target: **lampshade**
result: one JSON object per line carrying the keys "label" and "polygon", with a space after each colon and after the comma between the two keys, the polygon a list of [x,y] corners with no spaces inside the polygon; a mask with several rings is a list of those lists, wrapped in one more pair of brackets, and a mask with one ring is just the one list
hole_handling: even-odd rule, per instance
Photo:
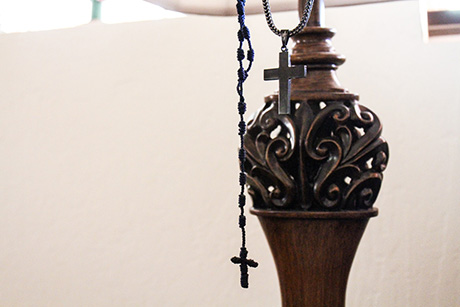
{"label": "lampshade", "polygon": [[[211,15],[224,16],[236,14],[235,5],[235,0],[145,0],[147,1],[167,9],[180,12],[194,14]],[[357,5],[361,4],[376,3],[395,1],[404,1],[402,0],[325,0],[326,7],[331,7]],[[297,10],[298,0],[271,0],[270,5],[273,12]],[[247,0],[246,5],[246,14],[257,14],[262,13],[262,5],[260,0]]]}

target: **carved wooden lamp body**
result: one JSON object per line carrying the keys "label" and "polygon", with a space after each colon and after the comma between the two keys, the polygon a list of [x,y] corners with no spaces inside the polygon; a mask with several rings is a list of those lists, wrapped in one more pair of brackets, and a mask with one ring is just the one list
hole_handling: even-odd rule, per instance
{"label": "carved wooden lamp body", "polygon": [[[278,98],[276,94],[265,98],[265,104],[249,121],[245,139],[247,181],[253,201],[252,213],[258,216],[266,235],[276,263],[281,289],[283,306],[302,307],[344,306],[347,279],[357,247],[370,217],[377,216],[377,210],[372,207],[377,197],[388,158],[388,145],[380,136],[382,128],[376,115],[366,108],[358,104],[358,96],[341,87],[335,74],[336,70],[346,59],[334,51],[330,41],[335,32],[323,26],[324,0],[316,0],[307,28],[293,38],[295,45],[292,51],[291,61],[292,65],[308,65],[307,77],[292,80],[290,114],[278,114]],[[233,3],[226,0],[145,0],[181,12],[217,15],[234,15],[236,11]],[[336,6],[393,1],[399,0],[325,0],[329,6]],[[271,0],[277,11],[290,10],[294,0]],[[248,1],[247,13],[262,13],[260,3]],[[306,0],[298,0],[299,13],[302,13]]]}
{"label": "carved wooden lamp body", "polygon": [[[354,256],[369,219],[377,214],[377,209],[372,208],[380,188],[382,177],[388,158],[388,145],[380,136],[382,128],[377,116],[366,108],[358,104],[358,96],[342,88],[337,81],[335,71],[345,60],[343,56],[336,54],[329,41],[334,34],[333,30],[322,27],[323,0],[316,0],[308,27],[293,38],[295,45],[292,52],[291,61],[293,65],[308,65],[308,77],[292,80],[291,115],[279,115],[277,94],[265,97],[265,105],[250,119],[245,139],[249,192],[253,199],[252,213],[257,215],[268,240],[276,264],[281,290],[283,306],[344,306],[347,280]],[[303,9],[305,0],[299,0],[299,8]]]}

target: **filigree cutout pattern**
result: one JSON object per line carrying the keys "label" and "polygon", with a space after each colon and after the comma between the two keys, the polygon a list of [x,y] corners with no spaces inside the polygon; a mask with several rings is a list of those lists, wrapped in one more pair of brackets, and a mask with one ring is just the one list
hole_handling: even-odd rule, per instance
{"label": "filigree cutout pattern", "polygon": [[277,111],[277,101],[270,101],[249,120],[245,143],[247,158],[246,168],[248,176],[249,192],[253,199],[254,207],[266,209],[307,210],[319,211],[330,210],[357,210],[371,208],[377,197],[381,185],[382,175],[388,160],[388,145],[381,136],[382,127],[376,115],[356,101],[305,101],[297,105],[293,115],[279,115]]}

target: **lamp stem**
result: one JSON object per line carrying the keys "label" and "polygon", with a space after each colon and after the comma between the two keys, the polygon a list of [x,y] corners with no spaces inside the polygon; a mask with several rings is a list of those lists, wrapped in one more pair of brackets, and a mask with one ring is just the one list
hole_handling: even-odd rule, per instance
{"label": "lamp stem", "polygon": [[[291,38],[294,43],[290,59],[293,65],[305,65],[309,68],[306,77],[291,79],[291,114],[278,114],[278,94],[267,96],[264,105],[252,118],[244,138],[246,152],[248,192],[252,197],[254,207],[250,212],[258,217],[270,246],[278,272],[283,307],[344,307],[347,282],[354,256],[369,219],[378,213],[371,207],[378,194],[388,158],[388,146],[380,134],[382,128],[377,116],[358,102],[359,97],[341,86],[335,72],[346,58],[337,53],[330,42],[336,31],[324,27],[324,0],[315,0],[307,27]],[[307,0],[299,0],[299,10],[302,11]],[[281,128],[274,138],[269,137],[277,128]],[[364,127],[364,134],[357,132]]]}
{"label": "lamp stem", "polygon": [[[324,26],[325,18],[325,9],[324,0],[314,0],[314,4],[312,10],[309,21],[308,20],[307,26],[312,27],[319,27]],[[303,14],[304,8],[307,0],[299,0],[298,3],[299,3],[298,8],[299,15],[300,19]]]}

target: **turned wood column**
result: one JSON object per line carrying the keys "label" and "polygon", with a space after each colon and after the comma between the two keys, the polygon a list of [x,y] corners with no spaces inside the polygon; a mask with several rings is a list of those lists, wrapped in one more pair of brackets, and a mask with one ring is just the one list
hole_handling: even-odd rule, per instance
{"label": "turned wood column", "polygon": [[283,306],[298,306],[325,307],[344,306],[347,282],[350,270],[358,245],[367,225],[369,218],[377,216],[377,209],[352,212],[281,212],[253,209],[252,213],[258,216],[273,255],[277,269]]}
{"label": "turned wood column", "polygon": [[[345,62],[345,58],[334,50],[330,41],[336,31],[324,27],[324,0],[316,0],[307,28],[292,38],[295,44],[292,50],[291,61],[293,65],[307,65],[307,77],[292,80],[291,95],[291,114],[278,114],[278,100],[277,93],[265,97],[265,105],[259,109],[249,122],[245,139],[247,180],[253,203],[251,213],[257,216],[265,233],[276,264],[280,284],[283,307],[309,307],[344,306],[347,280],[356,251],[369,219],[377,215],[378,210],[372,207],[379,192],[389,155],[387,142],[381,137],[382,127],[378,118],[373,112],[358,103],[359,97],[341,86],[336,76],[336,69]],[[299,12],[303,11],[305,0],[299,0]]]}

